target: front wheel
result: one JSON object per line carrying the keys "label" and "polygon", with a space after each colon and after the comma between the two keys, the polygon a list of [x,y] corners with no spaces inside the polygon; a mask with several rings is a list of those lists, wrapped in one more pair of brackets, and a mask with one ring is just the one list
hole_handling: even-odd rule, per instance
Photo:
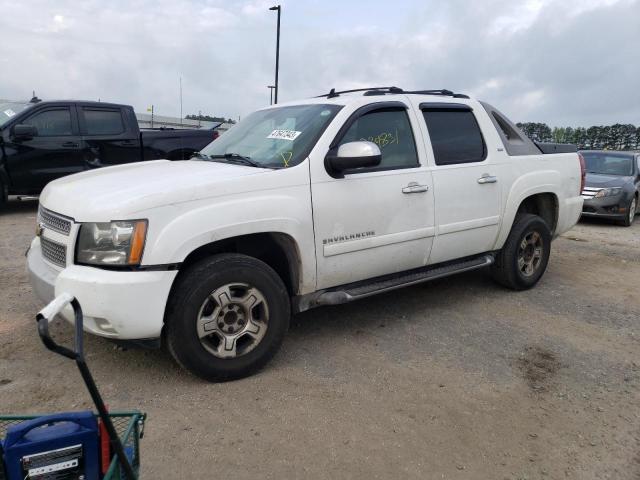
{"label": "front wheel", "polygon": [[286,287],[276,272],[263,262],[248,256],[236,254],[220,254],[203,260],[189,268],[179,279],[173,291],[168,307],[166,322],[168,348],[172,355],[180,365],[196,375],[208,381],[227,381],[248,376],[262,367],[271,359],[278,349],[288,328],[290,317],[290,303]]}
{"label": "front wheel", "polygon": [[547,224],[541,217],[531,214],[524,214],[517,216],[510,233],[502,249],[496,256],[496,260],[491,270],[494,280],[505,287],[515,290],[524,290],[532,287],[540,280],[546,269],[550,255],[551,239],[551,233]]}
{"label": "front wheel", "polygon": [[627,214],[624,220],[620,223],[624,226],[629,227],[633,224],[635,217],[637,209],[637,198],[634,196],[631,201],[628,207]]}

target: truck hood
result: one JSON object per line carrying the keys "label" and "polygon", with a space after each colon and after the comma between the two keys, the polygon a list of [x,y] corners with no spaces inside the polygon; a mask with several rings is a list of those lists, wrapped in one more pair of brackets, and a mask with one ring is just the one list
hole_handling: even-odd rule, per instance
{"label": "truck hood", "polygon": [[599,188],[616,187],[621,187],[633,180],[633,177],[625,176],[587,173],[585,181],[585,185],[589,187]]}
{"label": "truck hood", "polygon": [[79,173],[53,181],[46,186],[40,197],[40,202],[45,208],[73,218],[77,221],[105,221],[130,218],[139,212],[165,205],[174,204],[232,193],[237,193],[240,180],[249,176],[264,175],[273,170],[240,165],[194,160],[180,161],[157,160],[98,169]]}

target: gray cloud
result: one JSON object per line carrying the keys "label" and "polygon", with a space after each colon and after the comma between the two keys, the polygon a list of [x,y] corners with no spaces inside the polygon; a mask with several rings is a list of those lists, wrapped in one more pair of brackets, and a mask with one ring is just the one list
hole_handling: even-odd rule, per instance
{"label": "gray cloud", "polygon": [[[408,88],[448,88],[463,91],[493,103],[516,121],[544,121],[553,125],[584,125],[621,122],[640,124],[640,24],[640,0],[533,0],[515,3],[506,0],[427,2],[351,2],[309,1],[283,2],[280,100],[287,101],[324,92],[333,87],[396,85]],[[200,111],[218,115],[239,116],[268,103],[267,85],[273,82],[275,15],[267,10],[271,3],[259,0],[246,2],[150,0],[100,2],[59,0],[4,4],[0,25],[4,47],[0,53],[0,97],[28,98],[33,88],[43,98],[89,98],[131,103],[140,111],[153,103],[158,114],[178,115],[178,77],[183,77],[185,114]]]}

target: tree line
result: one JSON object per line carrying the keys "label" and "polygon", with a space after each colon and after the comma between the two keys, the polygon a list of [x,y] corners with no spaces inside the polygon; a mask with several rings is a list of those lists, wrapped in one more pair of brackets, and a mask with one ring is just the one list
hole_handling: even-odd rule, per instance
{"label": "tree line", "polygon": [[640,149],[640,128],[630,124],[617,124],[605,126],[577,127],[555,127],[551,128],[545,123],[524,122],[516,124],[531,140],[539,142],[568,143],[577,145],[579,149],[595,149],[628,150]]}
{"label": "tree line", "polygon": [[226,119],[223,117],[217,117],[206,115],[198,115],[190,114],[185,117],[186,119],[195,120],[215,122],[218,122],[234,124],[236,123],[235,120],[231,119]]}

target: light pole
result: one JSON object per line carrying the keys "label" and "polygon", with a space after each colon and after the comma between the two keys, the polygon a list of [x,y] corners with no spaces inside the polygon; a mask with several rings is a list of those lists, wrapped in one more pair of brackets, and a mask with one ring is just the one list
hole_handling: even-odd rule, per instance
{"label": "light pole", "polygon": [[277,11],[277,31],[276,54],[275,81],[275,86],[274,103],[277,104],[278,102],[278,83],[279,61],[279,54],[280,32],[281,5],[277,5],[269,8],[269,10],[273,11]]}
{"label": "light pole", "polygon": [[271,85],[266,87],[269,88],[270,92],[270,105],[273,105],[273,92],[276,87]]}

